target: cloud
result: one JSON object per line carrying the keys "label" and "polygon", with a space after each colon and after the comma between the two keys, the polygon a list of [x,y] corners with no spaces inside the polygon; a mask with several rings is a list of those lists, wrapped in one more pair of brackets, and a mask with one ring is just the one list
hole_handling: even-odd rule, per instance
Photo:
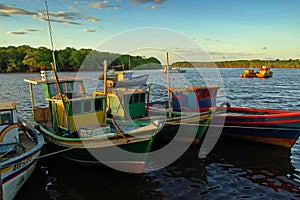
{"label": "cloud", "polygon": [[33,32],[45,30],[45,28],[34,28],[32,29],[23,29],[20,31],[27,32]]}
{"label": "cloud", "polygon": [[12,35],[23,35],[28,33],[29,32],[21,31],[9,31],[11,32],[7,32],[7,34]]}
{"label": "cloud", "polygon": [[153,5],[151,6],[144,6],[144,8],[152,9],[153,10],[157,9],[157,6]]}
{"label": "cloud", "polygon": [[93,22],[97,22],[101,21],[97,18],[89,16],[84,16],[82,17],[81,18],[81,19],[86,20]]}
{"label": "cloud", "polygon": [[[70,13],[62,11],[55,13],[49,13],[49,17],[52,16],[52,18],[50,18],[51,23],[52,22],[64,24],[77,25],[81,25],[81,23],[72,21],[67,21],[70,20],[75,20],[78,15],[78,13]],[[42,22],[47,21],[47,17],[43,13],[39,13],[39,14],[34,16],[34,17],[35,20],[44,21]],[[57,19],[53,19],[53,17],[55,18],[59,18]],[[64,19],[68,19],[69,20],[64,20]]]}
{"label": "cloud", "polygon": [[96,29],[84,29],[83,32],[96,32]]}
{"label": "cloud", "polygon": [[0,16],[6,16],[17,15],[21,15],[32,16],[38,14],[36,13],[32,12],[24,10],[24,9],[17,8],[11,7],[5,5],[0,3],[0,14],[1,12]]}
{"label": "cloud", "polygon": [[217,40],[213,39],[207,38],[205,40],[209,42],[220,42],[220,40],[216,39]]}
{"label": "cloud", "polygon": [[100,2],[91,2],[90,5],[91,7],[99,9],[113,9],[118,10],[120,8],[119,5],[115,5],[107,4],[110,2],[107,0]]}
{"label": "cloud", "polygon": [[134,4],[147,3],[161,4],[164,3],[165,0],[128,0]]}
{"label": "cloud", "polygon": [[41,31],[45,29],[46,28],[33,28],[31,29],[22,29],[19,31],[11,31],[7,32],[7,34],[12,35],[22,35],[27,34],[31,32]]}

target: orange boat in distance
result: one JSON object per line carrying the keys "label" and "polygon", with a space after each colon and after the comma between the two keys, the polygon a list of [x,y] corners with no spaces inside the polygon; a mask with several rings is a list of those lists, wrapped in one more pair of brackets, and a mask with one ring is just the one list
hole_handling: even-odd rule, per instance
{"label": "orange boat in distance", "polygon": [[245,68],[244,73],[240,74],[240,77],[245,78],[252,78],[256,77],[256,72],[255,74],[254,69],[246,69]]}
{"label": "orange boat in distance", "polygon": [[260,69],[260,71],[256,73],[256,77],[259,78],[268,78],[272,77],[273,73],[270,69],[270,68],[266,66],[262,66]]}

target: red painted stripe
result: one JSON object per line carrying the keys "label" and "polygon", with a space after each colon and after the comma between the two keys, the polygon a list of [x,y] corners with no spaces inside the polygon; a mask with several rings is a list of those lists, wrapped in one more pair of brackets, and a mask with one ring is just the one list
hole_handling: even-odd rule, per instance
{"label": "red painted stripe", "polygon": [[274,121],[258,122],[252,122],[254,121],[248,122],[232,122],[226,121],[225,124],[240,124],[238,125],[245,124],[258,124],[262,125],[269,124],[282,124],[295,123],[300,122],[300,119],[297,119],[293,120],[278,120]]}

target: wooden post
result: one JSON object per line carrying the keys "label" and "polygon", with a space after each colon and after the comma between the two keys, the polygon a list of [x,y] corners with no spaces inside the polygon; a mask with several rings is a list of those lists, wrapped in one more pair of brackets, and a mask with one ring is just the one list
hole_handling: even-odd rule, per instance
{"label": "wooden post", "polygon": [[166,54],[166,60],[167,74],[167,78],[168,86],[167,90],[168,94],[168,107],[169,117],[171,117],[171,107],[170,92],[170,81],[169,68],[169,64],[168,51]]}
{"label": "wooden post", "polygon": [[2,157],[0,157],[0,188],[1,186],[0,191],[0,200],[3,200],[4,198],[3,190],[2,177],[2,171],[1,170],[2,166],[1,161],[2,161]]}
{"label": "wooden post", "polygon": [[107,92],[107,62],[105,59],[103,63],[104,64],[104,68],[103,72],[104,78],[104,93],[106,96]]}
{"label": "wooden post", "polygon": [[34,100],[33,91],[32,87],[32,83],[29,83],[30,95],[31,102],[32,108],[32,114],[34,117],[34,107],[35,109]]}
{"label": "wooden post", "polygon": [[150,86],[148,86],[147,89],[147,103],[146,108],[147,112],[146,110],[147,114],[145,115],[149,116],[149,112],[150,102]]}

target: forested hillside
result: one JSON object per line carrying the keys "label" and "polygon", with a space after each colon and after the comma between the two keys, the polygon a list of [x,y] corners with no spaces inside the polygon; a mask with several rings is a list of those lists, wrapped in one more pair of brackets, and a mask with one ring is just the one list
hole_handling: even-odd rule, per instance
{"label": "forested hillside", "polygon": [[[99,70],[103,65],[103,61],[106,60],[110,67],[115,66],[121,66],[123,63],[124,69],[132,68],[130,69],[137,68],[135,67],[146,69],[161,68],[161,62],[154,57],[146,58],[139,56],[121,55],[112,53],[95,51],[90,49],[78,49],[68,47],[62,50],[56,50],[55,54],[58,71],[73,71],[84,70],[88,71]],[[26,45],[15,47],[14,46],[4,47],[0,47],[0,72],[37,72],[41,70],[51,69],[52,55],[51,50],[45,47],[34,48]]]}
{"label": "forested hillside", "polygon": [[229,61],[209,62],[177,62],[172,64],[172,66],[177,67],[186,67],[190,68],[191,67],[195,67],[200,68],[198,67],[207,68],[213,67],[224,68],[250,68],[248,67],[257,68],[266,65],[272,68],[300,68],[300,61],[299,59],[295,60],[290,59],[288,60],[281,60],[277,59],[275,60],[243,60]]}

